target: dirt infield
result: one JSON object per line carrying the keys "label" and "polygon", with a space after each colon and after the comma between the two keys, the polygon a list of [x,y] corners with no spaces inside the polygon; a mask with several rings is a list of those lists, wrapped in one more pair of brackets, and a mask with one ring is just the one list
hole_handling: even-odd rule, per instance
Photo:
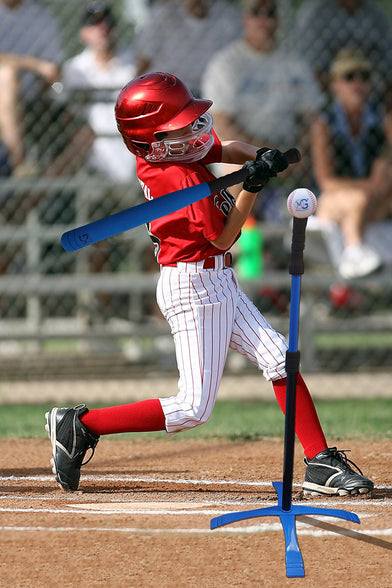
{"label": "dirt infield", "polygon": [[361,525],[327,517],[311,517],[306,524],[297,517],[297,533],[305,568],[305,578],[286,578],[284,535],[277,517],[257,517],[210,531],[210,519],[225,512],[255,509],[278,504],[271,482],[282,479],[283,445],[280,440],[252,442],[196,441],[178,437],[173,439],[140,441],[129,437],[129,441],[107,438],[100,440],[95,458],[84,468],[79,492],[65,494],[55,483],[49,467],[50,443],[44,440],[9,440],[0,442],[1,551],[0,582],[2,586],[39,588],[58,584],[65,587],[211,587],[215,588],[303,586],[308,587],[374,586],[388,588],[392,585],[392,491],[390,476],[390,443],[347,441],[338,446],[352,449],[351,456],[375,482],[376,488],[372,497],[304,499],[300,487],[304,470],[300,446],[296,446],[293,504],[308,504],[353,511],[360,517]]}

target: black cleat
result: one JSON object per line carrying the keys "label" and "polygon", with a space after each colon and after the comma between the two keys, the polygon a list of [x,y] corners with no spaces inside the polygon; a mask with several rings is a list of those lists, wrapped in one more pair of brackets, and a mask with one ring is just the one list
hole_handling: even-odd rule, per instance
{"label": "black cleat", "polygon": [[[51,461],[53,474],[56,474],[56,480],[64,490],[77,490],[80,478],[80,468],[91,460],[94,454],[95,448],[98,442],[99,438],[88,431],[88,430],[80,421],[78,417],[89,411],[85,405],[80,405],[73,408],[53,408],[46,414],[47,424],[45,427],[52,445],[52,456]],[[88,449],[92,449],[92,453],[89,459],[83,463],[83,460]]]}
{"label": "black cleat", "polygon": [[[310,493],[316,495],[347,495],[366,494],[372,491],[374,487],[373,482],[364,476],[359,468],[350,460],[346,457],[346,451],[333,447],[318,453],[312,460],[305,458],[303,462],[307,465],[303,487],[304,493]],[[357,471],[350,466],[353,466]]]}

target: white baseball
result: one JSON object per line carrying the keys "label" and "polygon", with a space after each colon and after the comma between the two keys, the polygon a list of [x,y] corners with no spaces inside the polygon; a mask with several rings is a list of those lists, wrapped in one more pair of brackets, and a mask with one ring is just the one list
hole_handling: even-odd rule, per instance
{"label": "white baseball", "polygon": [[306,218],[313,214],[317,207],[317,200],[313,192],[308,189],[304,188],[298,188],[291,192],[287,200],[287,207],[291,215],[298,218]]}

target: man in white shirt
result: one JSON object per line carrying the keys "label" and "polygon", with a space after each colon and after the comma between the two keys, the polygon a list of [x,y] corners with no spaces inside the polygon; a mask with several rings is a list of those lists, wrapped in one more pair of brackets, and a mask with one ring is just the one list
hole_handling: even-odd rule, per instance
{"label": "man in white shirt", "polygon": [[79,54],[65,62],[62,69],[62,83],[71,103],[80,100],[84,103],[85,116],[96,135],[88,162],[91,171],[102,174],[108,179],[118,183],[127,182],[135,178],[135,165],[118,133],[114,115],[114,106],[119,90],[135,76],[135,66],[131,52],[117,48],[116,39],[116,23],[110,8],[101,1],[89,2],[83,18],[80,34],[81,41],[86,48]]}

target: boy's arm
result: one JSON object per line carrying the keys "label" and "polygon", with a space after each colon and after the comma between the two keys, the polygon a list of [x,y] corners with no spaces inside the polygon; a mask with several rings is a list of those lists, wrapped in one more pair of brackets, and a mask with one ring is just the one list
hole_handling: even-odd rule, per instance
{"label": "boy's arm", "polygon": [[241,165],[250,160],[254,160],[256,156],[259,146],[257,146],[240,141],[234,140],[227,141],[222,141],[222,163],[237,164]]}
{"label": "boy's arm", "polygon": [[[255,160],[249,161],[243,167],[249,172],[231,210],[226,219],[224,227],[220,235],[210,242],[217,248],[223,250],[228,250],[233,244],[250,213],[254,203],[257,194],[268,181],[270,178],[275,176],[289,166],[289,159],[282,153],[278,150],[271,150],[266,148],[256,150]],[[245,143],[244,155],[248,153]]]}
{"label": "boy's arm", "polygon": [[217,248],[226,251],[231,247],[250,213],[257,195],[257,193],[252,193],[242,189],[236,199],[235,204],[227,217],[222,233],[216,239],[210,242]]}

